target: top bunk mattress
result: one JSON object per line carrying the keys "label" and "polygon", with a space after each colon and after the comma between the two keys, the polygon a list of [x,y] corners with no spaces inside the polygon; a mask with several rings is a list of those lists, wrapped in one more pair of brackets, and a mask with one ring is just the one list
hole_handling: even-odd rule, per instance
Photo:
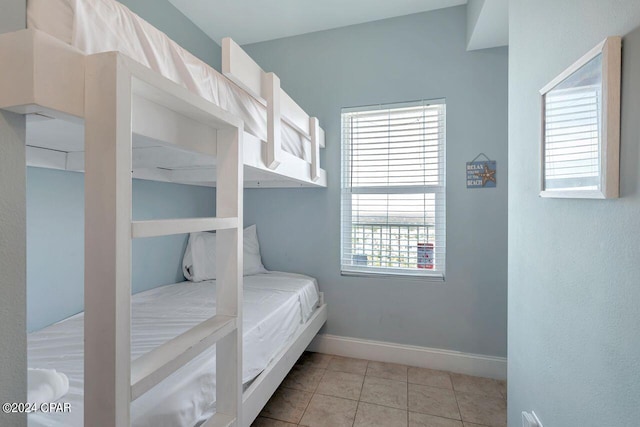
{"label": "top bunk mattress", "polygon": [[[312,316],[319,302],[317,283],[314,278],[290,273],[271,272],[245,277],[243,287],[243,383],[247,384],[263,371],[271,361],[295,336]],[[131,425],[135,427],[192,427],[212,416],[215,411],[216,361],[215,345],[205,351],[134,401],[131,405]],[[132,299],[131,351],[133,360],[212,316],[215,311],[216,281],[212,280],[198,283],[186,282],[160,287],[134,295]],[[79,427],[83,425],[83,330],[84,314],[80,313],[67,319],[28,335],[28,364],[29,368],[54,369],[67,375],[69,379],[69,392],[58,401],[70,404],[71,412],[63,413],[34,412],[28,415],[28,427]]]}
{"label": "top bunk mattress", "polygon": [[[267,115],[265,106],[214,69],[187,51],[159,30],[115,0],[27,0],[27,20],[28,28],[40,30],[78,49],[86,54],[92,54],[111,51],[119,51],[242,119],[245,124],[245,130],[263,141],[267,141]],[[289,153],[308,162],[312,161],[310,142],[285,122],[282,123],[282,148]]]}

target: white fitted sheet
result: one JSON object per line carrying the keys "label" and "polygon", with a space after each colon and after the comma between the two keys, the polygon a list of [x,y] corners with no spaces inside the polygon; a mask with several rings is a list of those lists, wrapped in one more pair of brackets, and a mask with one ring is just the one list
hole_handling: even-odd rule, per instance
{"label": "white fitted sheet", "polygon": [[[184,49],[163,33],[115,0],[27,0],[27,17],[28,27],[45,32],[88,54],[118,50],[195,93],[243,119],[246,131],[266,142],[267,137],[266,107],[214,69]],[[282,148],[291,154],[310,162],[311,158],[310,142],[283,121],[282,130]]]}
{"label": "white fitted sheet", "polygon": [[[294,336],[313,312],[319,300],[317,284],[314,278],[288,273],[270,272],[244,278],[243,323],[243,380],[245,384],[255,378]],[[187,282],[161,287],[134,295],[132,301],[132,360],[153,349],[213,315],[215,311],[215,280],[197,283]],[[211,416],[215,410],[215,346],[203,353],[132,403],[132,426],[175,427],[191,427]],[[77,427],[83,425],[83,312],[28,336],[28,367],[54,369],[69,376],[70,392],[59,401],[71,403],[71,412],[64,414],[47,414],[35,413],[28,415],[29,426]]]}

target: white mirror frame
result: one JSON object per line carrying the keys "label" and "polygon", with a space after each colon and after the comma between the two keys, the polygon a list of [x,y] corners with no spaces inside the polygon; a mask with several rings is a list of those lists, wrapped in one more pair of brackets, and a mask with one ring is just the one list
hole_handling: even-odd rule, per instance
{"label": "white mirror frame", "polygon": [[[541,186],[540,196],[550,198],[581,198],[602,199],[615,198],[619,197],[619,162],[620,140],[620,102],[621,80],[621,58],[622,38],[618,36],[612,36],[603,41],[540,90],[542,105],[542,124],[541,133],[540,182]],[[572,189],[546,190],[545,185],[545,152],[546,130],[545,116],[546,94],[567,79],[600,54],[602,54],[602,105],[598,152],[600,169],[598,189]]]}

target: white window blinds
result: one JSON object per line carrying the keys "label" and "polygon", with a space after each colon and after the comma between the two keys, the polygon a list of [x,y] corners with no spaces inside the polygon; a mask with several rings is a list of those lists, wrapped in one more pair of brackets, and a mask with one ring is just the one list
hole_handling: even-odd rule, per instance
{"label": "white window blinds", "polygon": [[552,90],[545,95],[545,115],[544,168],[545,190],[561,190],[565,189],[594,190],[598,189],[600,184],[600,169],[599,157],[601,128],[602,94],[602,78],[596,71],[602,68],[602,56],[600,55],[586,65],[584,70],[572,76],[565,82]]}
{"label": "white window blinds", "polygon": [[342,109],[342,194],[341,267],[343,273],[444,276],[445,260],[445,101],[420,101],[420,102]]}

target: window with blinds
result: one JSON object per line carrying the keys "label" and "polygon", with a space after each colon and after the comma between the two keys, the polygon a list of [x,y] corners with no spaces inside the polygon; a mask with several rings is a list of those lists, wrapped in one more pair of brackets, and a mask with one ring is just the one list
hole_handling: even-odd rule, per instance
{"label": "window with blinds", "polygon": [[342,168],[341,267],[343,274],[366,274],[432,276],[444,277],[445,267],[445,101],[438,100],[342,109]]}
{"label": "window with blinds", "polygon": [[602,55],[598,55],[580,70],[545,95],[544,121],[545,125],[544,154],[544,189],[548,191],[575,190],[597,190],[600,185],[600,146],[602,123]]}

